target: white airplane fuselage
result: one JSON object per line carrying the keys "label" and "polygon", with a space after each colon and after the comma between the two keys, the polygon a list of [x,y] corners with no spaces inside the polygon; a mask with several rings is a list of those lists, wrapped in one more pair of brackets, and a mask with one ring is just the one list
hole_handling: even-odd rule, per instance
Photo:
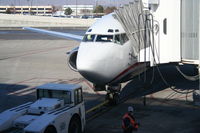
{"label": "white airplane fuselage", "polygon": [[[133,57],[133,47],[132,49],[133,44],[131,40],[129,40],[123,28],[119,22],[110,14],[105,16],[92,25],[87,31],[83,40],[80,44],[78,52],[77,57],[76,63],[78,72],[84,77],[88,80],[95,84],[101,85],[112,84],[116,84],[120,83],[123,79],[135,71],[137,73],[143,69],[140,68],[142,65],[138,63],[137,57]],[[110,36],[111,40],[107,40]],[[89,37],[89,39],[86,38]]]}

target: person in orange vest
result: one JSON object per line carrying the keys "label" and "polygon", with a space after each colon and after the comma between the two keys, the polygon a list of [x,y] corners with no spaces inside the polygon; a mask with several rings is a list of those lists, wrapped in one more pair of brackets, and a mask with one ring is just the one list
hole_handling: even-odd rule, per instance
{"label": "person in orange vest", "polygon": [[132,133],[133,131],[137,131],[139,126],[139,123],[136,123],[136,121],[134,117],[133,116],[133,107],[129,106],[128,108],[128,112],[124,114],[123,118],[122,119],[122,128],[124,132],[125,133]]}

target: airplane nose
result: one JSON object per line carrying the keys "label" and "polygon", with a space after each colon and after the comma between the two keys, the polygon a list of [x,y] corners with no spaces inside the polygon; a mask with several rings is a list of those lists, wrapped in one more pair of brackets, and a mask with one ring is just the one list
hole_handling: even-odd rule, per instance
{"label": "airplane nose", "polygon": [[104,71],[102,67],[103,65],[98,61],[99,62],[88,60],[89,61],[85,60],[82,60],[77,62],[77,67],[79,72],[83,77],[91,82],[96,84],[103,85],[107,83],[107,81],[108,83],[110,79],[109,79],[108,75],[104,74]]}
{"label": "airplane nose", "polygon": [[[91,82],[98,85],[103,85],[107,84],[113,80],[117,75],[119,71],[121,71],[122,66],[123,66],[121,61],[122,54],[119,49],[121,48],[120,46],[114,47],[117,45],[110,43],[105,43],[107,44],[94,42],[89,43],[89,42],[86,43],[82,42],[79,47],[76,63],[77,69],[82,76]],[[117,55],[116,53],[117,51]]]}
{"label": "airplane nose", "polygon": [[[111,65],[106,58],[110,55],[103,51],[105,51],[105,49],[100,49],[97,44],[97,46],[94,45],[96,44],[83,44],[83,42],[81,46],[80,44],[79,50],[77,56],[76,65],[77,63],[77,68],[80,74],[85,78],[91,82],[99,85],[103,85],[107,83],[111,80],[112,75],[111,72],[108,71],[108,67]],[[105,54],[102,54],[103,53]]]}

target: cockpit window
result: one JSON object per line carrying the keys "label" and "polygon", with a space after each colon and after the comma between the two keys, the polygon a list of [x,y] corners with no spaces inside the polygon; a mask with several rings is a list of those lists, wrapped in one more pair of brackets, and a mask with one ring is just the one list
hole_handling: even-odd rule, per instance
{"label": "cockpit window", "polygon": [[113,42],[113,35],[97,35],[96,43],[97,42]]}
{"label": "cockpit window", "polygon": [[116,34],[114,39],[114,43],[116,43],[122,45],[128,41],[129,40],[126,34],[125,33],[123,34]]}
{"label": "cockpit window", "polygon": [[83,39],[83,42],[93,42],[95,38],[95,35],[93,34],[86,34]]}
{"label": "cockpit window", "polygon": [[129,39],[125,33],[121,34],[111,35],[102,35],[90,34],[86,34],[83,39],[83,42],[113,42],[117,44],[122,45],[128,41]]}

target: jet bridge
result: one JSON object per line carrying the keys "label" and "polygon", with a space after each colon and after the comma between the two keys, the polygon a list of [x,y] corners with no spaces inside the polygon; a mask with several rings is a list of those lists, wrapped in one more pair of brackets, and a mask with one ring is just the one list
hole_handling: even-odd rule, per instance
{"label": "jet bridge", "polygon": [[180,15],[180,0],[172,0],[164,1],[160,2],[159,0],[151,0],[145,3],[140,0],[135,0],[135,1],[121,8],[115,12],[116,14],[115,18],[121,23],[123,27],[126,31],[130,40],[132,40],[133,44],[133,49],[136,54],[138,61],[143,62],[150,61],[152,66],[156,64],[174,62],[179,62],[181,61],[180,26],[180,17],[176,17]]}
{"label": "jet bridge", "polygon": [[199,16],[199,7],[200,3],[199,0],[142,0],[135,0],[135,1],[115,11],[115,18],[121,23],[123,27],[126,31],[129,38],[133,43],[133,49],[137,58],[141,62],[146,61],[150,61],[152,66],[156,63],[157,64],[167,63],[174,62],[181,62],[193,64],[199,64]]}
{"label": "jet bridge", "polygon": [[[169,63],[174,62],[192,64],[198,65],[199,75],[193,76],[188,76],[181,72],[177,66],[177,69],[186,79],[191,80],[198,80],[200,73],[200,43],[199,39],[200,23],[200,1],[198,0],[133,0],[135,1],[115,11],[115,17],[121,24],[125,30],[130,40],[132,40],[134,55],[138,60],[140,62],[150,62],[151,66],[158,64]],[[200,106],[200,90],[195,92],[193,97],[195,102],[197,102]]]}

